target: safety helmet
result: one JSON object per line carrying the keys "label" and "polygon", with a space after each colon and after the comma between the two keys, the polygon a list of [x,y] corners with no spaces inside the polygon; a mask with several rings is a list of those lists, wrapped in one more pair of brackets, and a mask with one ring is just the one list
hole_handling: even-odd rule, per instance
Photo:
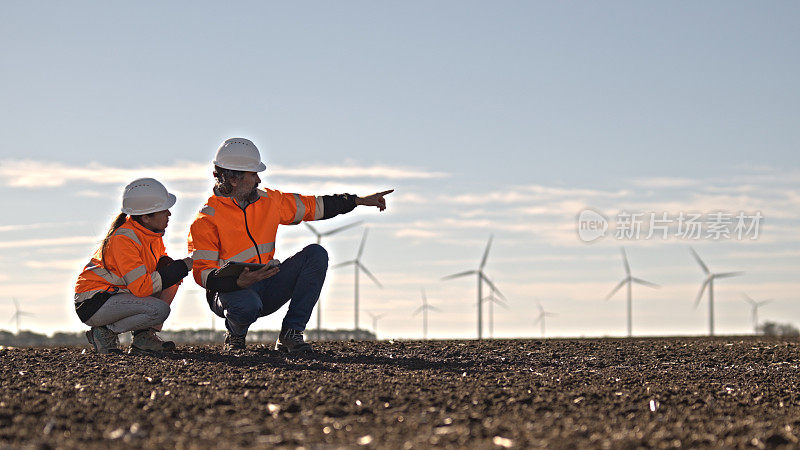
{"label": "safety helmet", "polygon": [[259,172],[263,171],[267,168],[261,161],[260,153],[255,145],[250,140],[243,138],[232,138],[226,140],[218,149],[213,164],[222,168],[232,170],[250,172]]}
{"label": "safety helmet", "polygon": [[168,192],[164,186],[158,181],[152,178],[140,178],[127,185],[123,193],[122,212],[129,215],[142,215],[167,210],[175,204],[176,200],[176,196]]}

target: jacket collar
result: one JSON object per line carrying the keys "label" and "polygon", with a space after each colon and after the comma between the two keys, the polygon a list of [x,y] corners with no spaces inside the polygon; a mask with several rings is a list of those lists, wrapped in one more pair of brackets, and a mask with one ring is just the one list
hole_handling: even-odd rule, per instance
{"label": "jacket collar", "polygon": [[152,237],[162,237],[164,234],[164,232],[155,232],[148,229],[142,225],[135,221],[129,216],[126,220],[125,224],[139,233],[145,236]]}

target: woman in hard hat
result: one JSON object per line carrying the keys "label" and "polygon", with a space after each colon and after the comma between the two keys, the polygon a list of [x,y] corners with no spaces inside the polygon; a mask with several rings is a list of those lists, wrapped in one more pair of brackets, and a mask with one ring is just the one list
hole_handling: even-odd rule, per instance
{"label": "woman in hard hat", "polygon": [[173,261],[166,253],[162,238],[170,216],[169,208],[175,204],[176,198],[156,179],[142,178],[133,181],[124,190],[121,213],[115,219],[102,243],[78,278],[75,291],[75,307],[80,320],[93,328],[85,333],[88,340],[100,354],[120,353],[118,335],[124,332],[133,331],[132,351],[144,352],[170,350],[175,348],[174,342],[161,340],[156,333],[170,313],[170,305],[177,291],[178,285],[192,268],[192,258]]}

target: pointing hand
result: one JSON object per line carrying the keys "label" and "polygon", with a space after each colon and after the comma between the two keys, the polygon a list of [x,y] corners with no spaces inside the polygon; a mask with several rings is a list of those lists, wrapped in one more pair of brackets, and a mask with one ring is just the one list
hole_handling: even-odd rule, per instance
{"label": "pointing hand", "polygon": [[374,206],[378,207],[380,211],[384,211],[386,208],[386,202],[384,196],[388,195],[394,191],[394,189],[389,190],[373,194],[368,196],[356,198],[356,205]]}

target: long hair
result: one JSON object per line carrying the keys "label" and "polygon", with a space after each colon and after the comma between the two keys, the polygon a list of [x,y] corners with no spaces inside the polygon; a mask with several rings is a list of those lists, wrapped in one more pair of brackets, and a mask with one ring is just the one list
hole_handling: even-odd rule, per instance
{"label": "long hair", "polygon": [[118,228],[124,224],[127,218],[127,214],[123,213],[119,213],[112,223],[107,233],[102,242],[101,247],[101,260],[104,267],[106,266],[105,259],[106,248],[109,241],[111,237]]}
{"label": "long hair", "polygon": [[[111,225],[107,233],[102,242],[101,247],[101,260],[103,267],[106,267],[105,257],[106,251],[107,246],[111,238],[117,229],[125,223],[128,216],[124,213],[119,213],[114,220]],[[141,215],[132,215],[131,219],[141,224]]]}

